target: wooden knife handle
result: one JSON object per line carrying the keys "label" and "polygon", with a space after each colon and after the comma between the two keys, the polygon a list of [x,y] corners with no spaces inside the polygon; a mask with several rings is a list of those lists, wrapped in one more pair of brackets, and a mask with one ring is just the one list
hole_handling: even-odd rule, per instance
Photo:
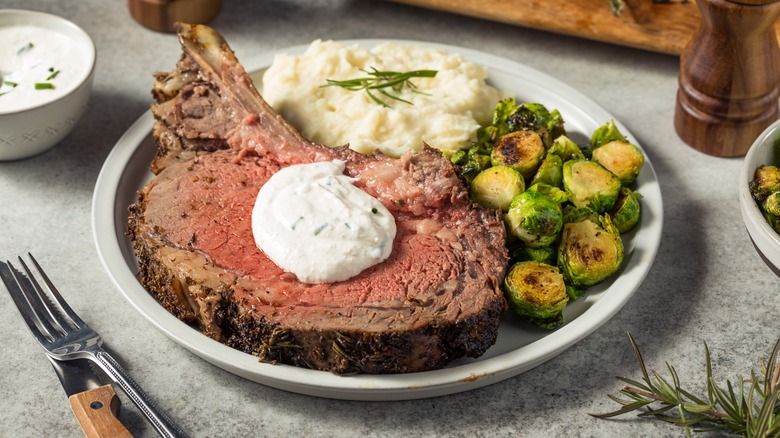
{"label": "wooden knife handle", "polygon": [[75,394],[69,397],[71,407],[83,431],[87,438],[105,438],[109,437],[126,438],[132,438],[132,435],[117,418],[121,402],[110,384],[101,387]]}

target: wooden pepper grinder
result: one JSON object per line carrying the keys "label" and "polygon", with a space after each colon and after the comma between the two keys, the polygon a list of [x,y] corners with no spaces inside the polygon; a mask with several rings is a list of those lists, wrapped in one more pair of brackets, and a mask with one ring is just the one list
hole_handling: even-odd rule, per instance
{"label": "wooden pepper grinder", "polygon": [[726,157],[742,156],[761,132],[778,117],[778,98],[780,94],[780,53],[774,24],[780,14],[780,0],[696,0],[702,17],[701,25],[681,54],[680,65],[679,88],[674,122],[676,130],[681,139],[694,148],[708,154]]}
{"label": "wooden pepper grinder", "polygon": [[217,16],[220,10],[222,0],[128,0],[129,13],[137,22],[150,29],[166,32],[174,32],[174,22],[180,21],[191,24],[205,24]]}

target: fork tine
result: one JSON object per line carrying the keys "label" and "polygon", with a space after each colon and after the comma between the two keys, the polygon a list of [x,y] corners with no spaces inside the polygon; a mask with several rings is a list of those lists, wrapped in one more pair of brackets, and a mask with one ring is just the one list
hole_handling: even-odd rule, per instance
{"label": "fork tine", "polygon": [[62,319],[56,315],[56,310],[52,308],[47,294],[41,287],[36,279],[22,258],[17,257],[26,275],[16,270],[15,274],[17,281],[25,292],[26,297],[29,303],[49,333],[53,338],[57,338],[59,334],[65,335],[71,327],[66,322],[64,325]]}
{"label": "fork tine", "polygon": [[[67,318],[69,318],[71,325],[76,328],[80,328],[86,325],[82,319],[76,314],[64,299],[41,267],[31,253],[27,254],[45,283],[50,293],[50,298],[51,296]],[[30,278],[34,281],[34,276],[30,274]]]}
{"label": "fork tine", "polygon": [[50,330],[54,330],[52,326],[44,322],[35,311],[31,305],[25,288],[19,281],[21,275],[8,260],[4,263],[0,262],[0,276],[21,315],[30,330],[36,338],[42,345],[52,341],[53,337]]}

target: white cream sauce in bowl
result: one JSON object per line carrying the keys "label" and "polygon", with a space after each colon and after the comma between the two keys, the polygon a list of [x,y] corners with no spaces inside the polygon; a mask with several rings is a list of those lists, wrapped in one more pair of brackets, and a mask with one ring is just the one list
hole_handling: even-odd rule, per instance
{"label": "white cream sauce in bowl", "polygon": [[95,46],[88,34],[70,21],[54,15],[33,11],[8,9],[0,11],[0,102],[0,160],[10,160],[28,157],[47,150],[63,139],[78,121],[86,107],[91,91],[96,58]]}

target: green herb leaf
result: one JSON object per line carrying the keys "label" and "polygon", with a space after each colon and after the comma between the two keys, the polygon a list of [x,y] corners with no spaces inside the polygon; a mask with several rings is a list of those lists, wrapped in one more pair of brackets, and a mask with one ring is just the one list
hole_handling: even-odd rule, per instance
{"label": "green herb leaf", "polygon": [[399,97],[405,87],[416,93],[423,94],[427,94],[416,89],[416,85],[410,81],[414,78],[431,78],[436,76],[437,71],[433,70],[417,70],[406,72],[384,71],[380,71],[371,66],[371,71],[362,70],[369,76],[344,80],[337,80],[327,79],[327,83],[321,87],[336,86],[352,91],[365,91],[370,98],[376,103],[385,107],[390,106],[372,91],[375,91],[391,99],[411,105],[413,103]]}
{"label": "green herb leaf", "polygon": [[17,56],[21,55],[26,52],[30,50],[34,47],[34,44],[32,42],[28,42],[25,46],[21,47],[17,52]]}
{"label": "green herb leaf", "polygon": [[740,376],[735,384],[727,380],[724,388],[717,385],[713,377],[710,353],[705,343],[705,352],[707,397],[698,397],[683,388],[676,371],[671,365],[667,364],[667,370],[671,376],[671,383],[656,372],[648,372],[638,348],[630,333],[629,338],[642,374],[642,382],[618,376],[618,379],[628,384],[618,391],[630,399],[624,399],[611,395],[607,396],[622,407],[612,412],[591,415],[598,418],[609,418],[636,411],[638,416],[645,418],[652,417],[683,428],[689,437],[691,432],[714,431],[727,431],[744,436],[753,437],[779,436],[780,430],[780,411],[778,403],[780,396],[780,364],[777,359],[780,352],[780,339],[774,346],[767,363],[762,364],[762,374],[751,371],[749,380]]}
{"label": "green herb leaf", "polygon": [[35,83],[34,87],[37,91],[38,90],[55,89],[55,86],[53,84],[49,83]]}
{"label": "green herb leaf", "polygon": [[57,76],[60,72],[60,70],[56,70],[52,67],[48,70],[51,74],[45,79],[48,81],[49,81],[57,77]]}
{"label": "green herb leaf", "polygon": [[10,81],[4,81],[3,84],[6,85],[11,86],[9,87],[16,88],[18,85],[18,83]]}

